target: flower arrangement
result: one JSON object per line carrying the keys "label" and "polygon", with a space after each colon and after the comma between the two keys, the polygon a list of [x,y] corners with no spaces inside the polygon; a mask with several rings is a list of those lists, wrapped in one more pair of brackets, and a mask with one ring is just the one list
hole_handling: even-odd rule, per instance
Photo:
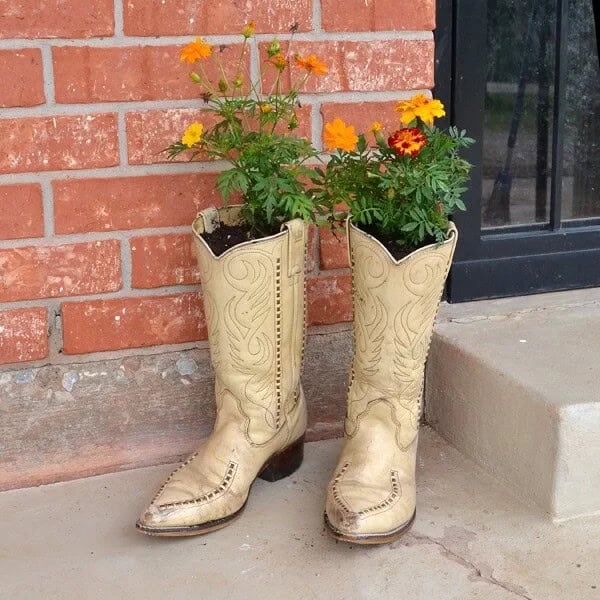
{"label": "flower arrangement", "polygon": [[[308,188],[315,172],[306,162],[320,154],[309,142],[295,133],[299,125],[298,96],[308,78],[324,76],[329,68],[314,55],[302,56],[293,53],[291,40],[285,53],[277,38],[271,41],[260,61],[260,70],[256,82],[251,79],[246,62],[250,41],[254,34],[254,22],[249,22],[242,31],[243,42],[233,75],[228,76],[222,59],[226,46],[213,47],[199,37],[180,51],[180,59],[195,67],[189,77],[201,87],[207,119],[212,125],[198,122],[190,124],[180,139],[167,148],[168,157],[172,158],[184,152],[189,153],[192,158],[200,153],[211,159],[225,160],[231,167],[220,174],[217,184],[225,203],[233,194],[240,193],[244,201],[242,215],[249,228],[248,238],[256,238],[278,232],[283,223],[295,218],[311,221],[315,219],[314,195]],[[209,77],[204,64],[212,60],[220,76],[216,82]],[[264,74],[273,80],[268,90],[263,90]],[[291,86],[284,85],[284,74],[291,79]]]}
{"label": "flower arrangement", "polygon": [[470,146],[474,141],[453,126],[446,132],[434,126],[434,120],[445,115],[443,103],[419,93],[409,100],[398,101],[395,110],[399,115],[400,127],[386,135],[380,122],[374,122],[370,130],[375,140],[375,146],[369,146],[365,133],[357,134],[354,127],[337,118],[325,125],[324,139],[327,149],[333,153],[326,166],[317,169],[313,181],[318,202],[330,208],[332,222],[337,219],[335,209],[341,204],[346,204],[353,222],[382,241],[391,250],[400,248],[409,251],[427,243],[444,241],[447,235],[450,215],[456,210],[466,210],[461,198],[472,165],[460,157],[459,150]]}

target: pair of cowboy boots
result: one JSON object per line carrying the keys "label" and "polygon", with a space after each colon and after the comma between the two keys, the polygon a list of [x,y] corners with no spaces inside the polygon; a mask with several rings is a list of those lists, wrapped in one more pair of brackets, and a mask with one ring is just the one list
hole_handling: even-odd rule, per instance
{"label": "pair of cowboy boots", "polygon": [[[241,222],[240,206],[202,211],[193,227],[201,276],[215,383],[217,417],[213,432],[190,458],[171,474],[137,522],[137,528],[147,534],[161,536],[185,536],[207,533],[225,526],[242,513],[255,478],[276,481],[293,473],[301,465],[307,419],[306,404],[300,381],[305,335],[305,311],[304,260],[308,226],[300,220],[289,221],[277,235],[237,245],[216,258],[202,236],[221,225]],[[415,475],[417,441],[425,363],[437,309],[456,243],[456,230],[452,224],[448,241],[418,250],[397,262],[377,240],[349,223],[348,234],[352,271],[354,354],[349,387],[344,446],[327,493],[325,521],[335,538],[354,543],[373,544],[393,541],[410,527],[415,517],[416,498]]]}

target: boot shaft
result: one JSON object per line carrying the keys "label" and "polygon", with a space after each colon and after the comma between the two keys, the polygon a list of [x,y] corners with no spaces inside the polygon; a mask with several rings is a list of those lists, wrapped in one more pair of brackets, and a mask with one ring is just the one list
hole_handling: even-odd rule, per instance
{"label": "boot shaft", "polygon": [[354,356],[351,373],[346,428],[347,435],[353,435],[359,426],[362,416],[370,412],[374,418],[380,412],[382,421],[391,419],[399,428],[398,445],[406,449],[414,440],[418,427],[425,364],[430,344],[434,323],[456,244],[457,232],[454,224],[450,224],[449,239],[441,244],[433,244],[419,249],[400,260],[395,260],[380,242],[348,221],[347,226],[352,272],[353,306]]}
{"label": "boot shaft", "polygon": [[297,402],[305,333],[305,301],[304,260],[308,226],[300,220],[289,221],[277,235],[239,244],[216,257],[201,235],[211,232],[222,224],[233,225],[241,223],[240,205],[219,209],[209,209],[200,213],[193,225],[195,243],[199,264],[212,361],[215,372],[219,410],[240,410],[246,419],[245,431],[249,442],[256,445],[268,443],[280,430]]}

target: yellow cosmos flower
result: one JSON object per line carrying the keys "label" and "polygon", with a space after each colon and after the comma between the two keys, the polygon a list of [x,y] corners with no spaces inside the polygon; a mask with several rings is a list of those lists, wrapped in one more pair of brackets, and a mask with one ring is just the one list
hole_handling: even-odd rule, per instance
{"label": "yellow cosmos flower", "polygon": [[370,131],[374,133],[376,133],[381,132],[383,127],[381,122],[375,121],[377,122],[373,122],[370,128]]}
{"label": "yellow cosmos flower", "polygon": [[273,111],[273,106],[270,104],[262,104],[260,107],[261,112],[267,114],[265,113],[269,113]]}
{"label": "yellow cosmos flower", "polygon": [[189,148],[190,148],[196,144],[200,141],[204,132],[204,126],[200,123],[195,122],[190,125],[185,131],[180,141]]}
{"label": "yellow cosmos flower", "polygon": [[437,118],[445,116],[444,106],[441,101],[429,98],[423,94],[418,94],[406,101],[399,101],[394,110],[400,114],[400,120],[403,125],[407,125],[418,118],[426,124],[432,126],[435,118]]}
{"label": "yellow cosmos flower", "polygon": [[211,56],[212,52],[212,47],[201,39],[200,36],[180,50],[180,60],[192,64],[199,60],[205,59]]}
{"label": "yellow cosmos flower", "polygon": [[243,37],[247,39],[253,36],[255,31],[255,22],[252,20],[247,23],[242,30],[241,34],[242,32]]}
{"label": "yellow cosmos flower", "polygon": [[332,151],[338,149],[350,152],[355,150],[358,140],[354,126],[347,125],[344,121],[339,118],[335,118],[332,122],[325,125],[324,140],[328,151]]}
{"label": "yellow cosmos flower", "polygon": [[275,66],[278,70],[282,70],[286,67],[287,63],[287,60],[285,56],[280,52],[278,52],[278,53],[272,56],[269,60],[270,63]]}
{"label": "yellow cosmos flower", "polygon": [[299,55],[295,55],[295,61],[297,66],[304,69],[309,73],[314,74],[320,76],[324,75],[328,72],[328,68],[325,63],[320,61],[315,54],[311,54],[303,58]]}

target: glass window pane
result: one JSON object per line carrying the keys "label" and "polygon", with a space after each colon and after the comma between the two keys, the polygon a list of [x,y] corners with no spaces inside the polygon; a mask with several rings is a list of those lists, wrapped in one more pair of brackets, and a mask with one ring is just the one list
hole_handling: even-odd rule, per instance
{"label": "glass window pane", "polygon": [[563,219],[594,217],[600,216],[600,64],[598,54],[598,42],[595,19],[600,18],[600,14],[594,15],[593,0],[569,0],[569,26],[568,53],[569,65],[567,78],[563,185]]}
{"label": "glass window pane", "polygon": [[555,39],[555,0],[488,0],[488,68],[484,119],[482,224],[484,228],[541,222],[548,222],[550,189],[552,103]]}

